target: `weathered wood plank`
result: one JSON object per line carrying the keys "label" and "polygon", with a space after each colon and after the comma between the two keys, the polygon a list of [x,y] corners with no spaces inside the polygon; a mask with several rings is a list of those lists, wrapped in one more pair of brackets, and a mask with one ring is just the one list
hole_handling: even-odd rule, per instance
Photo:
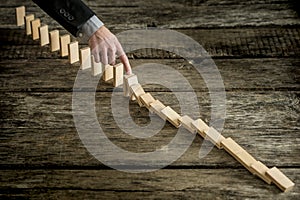
{"label": "weathered wood plank", "polygon": [[[220,2],[218,0],[198,1],[191,1],[187,0],[181,1],[165,1],[157,0],[149,2],[140,0],[126,3],[118,0],[119,1],[102,2],[104,1],[88,1],[87,3],[101,18],[109,27],[116,27],[124,29],[137,28],[144,28],[148,26],[158,26],[168,28],[184,28],[207,27],[226,27],[247,26],[286,25],[300,25],[296,11],[293,9],[293,5],[289,0],[279,1],[274,0],[268,1],[236,1],[228,0]],[[13,9],[17,6],[22,5],[26,5],[28,13],[36,13],[38,17],[41,17],[43,22],[49,25],[57,27],[57,24],[32,2],[25,2],[19,0],[14,2],[6,1],[0,8],[0,17],[1,19],[0,26],[15,28],[14,23],[14,14]]]}
{"label": "weathered wood plank", "polygon": [[[220,72],[226,91],[232,91],[241,90],[248,91],[271,90],[277,90],[281,91],[288,90],[299,91],[299,86],[300,70],[298,66],[300,65],[299,59],[281,59],[274,58],[270,59],[213,59]],[[58,59],[48,60],[40,59],[38,60],[5,60],[0,62],[1,73],[0,76],[0,91],[38,91],[42,92],[59,91],[72,91],[77,73],[79,69],[79,65],[70,65],[67,60]],[[156,63],[166,65],[170,67],[183,75],[195,91],[207,91],[206,84],[201,76],[191,64],[182,59],[131,59],[133,70],[143,82],[143,78],[149,79],[150,74],[144,74],[142,70],[137,70],[137,67],[147,63]],[[151,84],[142,86],[148,91],[170,91],[158,85]],[[112,91],[112,83],[107,84],[101,81],[97,87],[97,91]],[[167,72],[166,69],[161,69],[161,73],[166,75],[164,82],[170,82],[178,80]],[[170,84],[172,90],[179,91],[189,91],[184,85],[174,84]],[[91,73],[88,69],[85,73]]]}
{"label": "weathered wood plank", "polygon": [[[205,50],[213,57],[219,57],[223,56],[230,57],[295,57],[300,54],[300,32],[299,28],[293,28],[259,28],[215,29],[191,29],[177,30],[180,32],[190,37],[202,45]],[[18,30],[0,29],[0,43],[2,43],[1,49],[0,58],[5,59],[10,58],[58,58],[57,55],[50,52],[48,47],[41,48],[38,41],[34,41],[29,37],[25,36],[24,30]],[[129,54],[130,57],[141,58],[174,58],[177,56],[173,53],[157,50],[151,49],[151,51],[144,49]],[[136,43],[135,39],[131,41],[128,39],[125,44],[123,41],[124,48],[129,44],[131,45]],[[140,38],[141,36],[137,34],[136,36],[132,36],[132,38]],[[122,30],[115,30],[114,33],[120,33]],[[61,31],[61,35],[67,32],[65,31]]]}
{"label": "weathered wood plank", "polygon": [[[111,170],[36,170],[32,171],[28,170],[3,170],[1,174],[0,194],[7,195],[11,193],[25,197],[31,197],[35,198],[50,197],[55,198],[59,196],[62,199],[67,199],[73,195],[82,195],[86,197],[93,197],[106,198],[117,197],[123,194],[122,198],[129,199],[150,199],[154,197],[157,199],[177,199],[181,198],[196,199],[209,199],[213,198],[228,199],[244,198],[263,199],[298,199],[300,195],[299,192],[299,184],[297,184],[293,190],[287,193],[283,193],[279,194],[279,190],[273,185],[268,185],[245,171],[238,169],[192,169],[188,170],[160,170],[155,172],[138,174],[127,173]],[[296,182],[300,177],[299,170],[295,169],[281,169]]]}

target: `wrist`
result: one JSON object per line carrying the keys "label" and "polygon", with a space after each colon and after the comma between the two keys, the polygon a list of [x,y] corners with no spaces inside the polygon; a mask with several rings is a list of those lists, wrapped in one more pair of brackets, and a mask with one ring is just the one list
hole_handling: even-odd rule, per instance
{"label": "wrist", "polygon": [[82,27],[82,31],[83,37],[87,38],[89,39],[97,30],[103,26],[104,26],[104,23],[95,15],[93,16],[86,22],[84,24]]}

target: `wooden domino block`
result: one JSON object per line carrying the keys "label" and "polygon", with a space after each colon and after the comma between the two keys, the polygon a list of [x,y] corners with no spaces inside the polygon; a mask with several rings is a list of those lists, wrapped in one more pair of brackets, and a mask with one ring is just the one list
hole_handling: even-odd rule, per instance
{"label": "wooden domino block", "polygon": [[25,6],[19,6],[21,7],[17,7],[16,10],[16,18],[17,26],[22,26],[26,23],[25,22],[24,18],[26,13],[25,8]]}
{"label": "wooden domino block", "polygon": [[[133,84],[138,84],[138,79],[136,75],[132,74],[130,75],[124,75],[123,88],[124,96],[129,97],[127,96],[132,96],[132,94],[130,94],[130,86],[135,85]],[[133,99],[131,100],[136,100],[134,99]]]}
{"label": "wooden domino block", "polygon": [[150,109],[150,104],[154,102],[155,100],[151,94],[149,93],[147,93],[142,95],[141,94],[140,99],[141,103],[148,109]]}
{"label": "wooden domino block", "polygon": [[124,67],[122,63],[120,63],[114,66],[113,67],[114,85],[113,83],[114,87],[117,87],[123,84],[123,77],[124,71]]}
{"label": "wooden domino block", "polygon": [[60,49],[60,39],[59,32],[58,30],[54,30],[49,32],[50,42],[50,46],[51,52],[59,51]]}
{"label": "wooden domino block", "polygon": [[209,127],[203,120],[199,119],[196,120],[192,122],[192,127],[196,129],[199,134],[204,138],[206,137],[206,133],[209,129]]}
{"label": "wooden domino block", "polygon": [[114,75],[113,74],[113,66],[109,65],[106,65],[103,73],[103,80],[106,82],[112,79],[113,79]]}
{"label": "wooden domino block", "polygon": [[291,190],[294,186],[295,184],[278,169],[279,168],[274,167],[268,170],[267,169],[266,175],[271,179],[273,183],[279,187],[283,192],[287,192]]}
{"label": "wooden domino block", "polygon": [[102,64],[100,61],[99,63],[95,62],[94,56],[92,54],[91,58],[92,62],[92,76],[96,76],[101,74],[102,72]]}
{"label": "wooden domino block", "polygon": [[79,61],[79,45],[78,41],[73,41],[75,42],[72,42],[68,44],[69,60],[70,64],[73,64]]}
{"label": "wooden domino block", "polygon": [[145,92],[141,85],[139,84],[135,84],[130,87],[131,92],[135,97],[140,107],[144,106],[143,105],[143,104],[140,99],[140,96],[144,94],[145,94]]}
{"label": "wooden domino block", "polygon": [[226,139],[217,131],[217,130],[212,127],[211,127],[207,130],[209,131],[204,132],[206,133],[206,138],[207,138],[220,149],[223,148],[221,144],[222,141]]}
{"label": "wooden domino block", "polygon": [[71,41],[70,35],[69,34],[65,34],[67,35],[60,36],[60,51],[61,57],[64,57],[69,55],[68,49],[68,45]]}
{"label": "wooden domino block", "polygon": [[179,114],[174,111],[171,107],[167,106],[168,107],[164,108],[161,112],[170,123],[172,124],[177,128],[179,128],[181,124],[179,120],[182,117]]}
{"label": "wooden domino block", "polygon": [[33,21],[35,17],[34,18],[34,14],[31,14],[24,17],[25,24],[26,34],[27,35],[31,35],[32,33],[31,28],[32,30],[31,25],[31,21]]}
{"label": "wooden domino block", "polygon": [[35,40],[39,39],[40,38],[39,33],[39,28],[41,25],[40,19],[35,19],[31,21],[31,25],[32,39]]}
{"label": "wooden domino block", "polygon": [[49,36],[48,25],[44,25],[44,26],[39,27],[40,43],[41,46],[45,46],[45,45],[49,44]]}
{"label": "wooden domino block", "polygon": [[92,65],[91,60],[91,51],[89,47],[85,47],[85,48],[80,49],[80,69],[83,70],[91,68]]}
{"label": "wooden domino block", "polygon": [[254,173],[251,167],[251,165],[255,164],[257,161],[245,150],[231,138],[227,138],[221,141],[221,143],[222,147],[237,160],[252,173]]}
{"label": "wooden domino block", "polygon": [[163,104],[163,103],[158,100],[155,100],[154,102],[150,104],[150,106],[149,110],[151,113],[155,113],[156,114],[164,120],[166,120],[165,115],[164,115],[160,112],[165,108],[167,107]]}
{"label": "wooden domino block", "polygon": [[192,125],[192,124],[194,121],[192,118],[186,115],[180,118],[179,119],[180,122],[184,128],[188,130],[188,131],[192,133],[196,133],[197,131]]}
{"label": "wooden domino block", "polygon": [[258,161],[254,163],[250,166],[252,170],[250,170],[254,173],[253,174],[259,177],[266,182],[266,183],[271,184],[272,180],[266,175],[266,173],[269,169],[269,168],[259,161]]}

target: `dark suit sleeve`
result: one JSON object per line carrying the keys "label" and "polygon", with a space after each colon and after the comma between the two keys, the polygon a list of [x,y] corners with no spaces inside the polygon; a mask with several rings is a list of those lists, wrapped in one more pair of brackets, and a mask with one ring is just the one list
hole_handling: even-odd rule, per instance
{"label": "dark suit sleeve", "polygon": [[73,35],[77,37],[84,23],[94,15],[95,15],[93,11],[85,4],[80,0],[33,0],[33,1],[50,16],[54,19]]}

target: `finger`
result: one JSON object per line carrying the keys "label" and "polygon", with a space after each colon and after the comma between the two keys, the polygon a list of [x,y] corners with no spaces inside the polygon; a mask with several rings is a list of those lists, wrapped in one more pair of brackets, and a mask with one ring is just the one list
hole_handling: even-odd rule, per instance
{"label": "finger", "polygon": [[132,74],[132,71],[131,66],[129,62],[128,57],[127,58],[126,54],[124,54],[119,57],[124,66],[126,74],[128,75]]}
{"label": "finger", "polygon": [[116,49],[114,47],[110,47],[112,48],[108,49],[108,54],[107,52],[108,59],[108,63],[111,65],[115,65],[116,57]]}
{"label": "finger", "polygon": [[125,55],[125,53],[120,43],[116,37],[115,40],[116,53],[118,57],[122,56],[124,53]]}
{"label": "finger", "polygon": [[106,48],[102,48],[102,50],[100,52],[100,62],[102,62],[102,64],[107,65],[108,64],[108,60],[107,49]]}
{"label": "finger", "polygon": [[95,62],[99,63],[100,61],[99,48],[98,50],[97,46],[93,49],[92,50],[91,54],[94,56]]}

